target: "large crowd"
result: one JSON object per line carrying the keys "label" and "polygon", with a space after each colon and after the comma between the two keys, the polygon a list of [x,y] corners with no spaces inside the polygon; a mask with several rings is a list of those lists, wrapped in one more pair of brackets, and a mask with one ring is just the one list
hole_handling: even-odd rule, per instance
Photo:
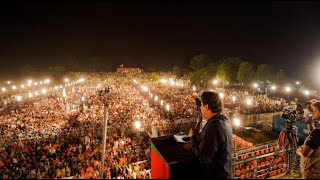
{"label": "large crowd", "polygon": [[[84,78],[85,82],[55,88],[49,87],[45,95],[30,97],[17,102],[15,98],[18,93],[26,96],[30,93],[27,89],[11,92],[1,93],[0,130],[0,179],[27,178],[45,179],[64,178],[68,177],[75,178],[99,178],[101,166],[102,140],[101,136],[103,128],[104,105],[98,92],[106,87],[110,88],[110,92],[105,94],[108,114],[107,121],[107,142],[106,153],[104,177],[109,179],[136,178],[147,179],[151,178],[150,145],[149,138],[152,133],[150,128],[155,126],[165,128],[175,123],[187,123],[191,126],[198,114],[195,108],[194,99],[202,89],[195,91],[187,83],[182,87],[169,86],[156,82],[149,82],[147,74],[135,76],[112,73],[76,73],[77,78]],[[286,104],[283,99],[275,100],[262,95],[251,95],[246,91],[233,89],[223,90],[225,94],[224,103],[225,108],[232,109],[237,106],[243,114],[271,112],[280,110]],[[239,100],[250,96],[255,100],[251,108]],[[160,105],[160,100],[170,105],[170,111],[166,110],[164,105]],[[134,121],[140,121],[142,126],[139,130],[134,125]],[[149,88],[147,92],[143,91],[140,86],[145,85]],[[233,95],[237,97],[237,101],[232,101],[229,97]],[[159,100],[153,99],[156,94]],[[137,84],[132,80],[137,79]],[[150,96],[151,92],[154,96]]]}

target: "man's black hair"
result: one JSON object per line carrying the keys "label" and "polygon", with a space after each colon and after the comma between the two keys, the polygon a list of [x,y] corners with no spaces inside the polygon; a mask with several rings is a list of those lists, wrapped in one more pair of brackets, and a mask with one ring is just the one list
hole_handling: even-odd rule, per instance
{"label": "man's black hair", "polygon": [[204,105],[208,104],[209,109],[214,113],[221,113],[222,111],[222,102],[219,96],[219,92],[218,94],[216,91],[207,91],[202,93],[201,98],[202,104]]}

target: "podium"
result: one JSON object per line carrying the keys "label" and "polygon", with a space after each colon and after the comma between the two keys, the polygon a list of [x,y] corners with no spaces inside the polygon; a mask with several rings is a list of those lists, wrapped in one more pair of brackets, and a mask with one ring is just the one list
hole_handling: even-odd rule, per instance
{"label": "podium", "polygon": [[153,138],[150,139],[151,143],[151,178],[154,179],[198,179],[199,173],[199,166],[198,162],[188,146],[190,147],[190,144],[186,143],[182,143],[176,142],[172,134],[169,136],[165,136]]}

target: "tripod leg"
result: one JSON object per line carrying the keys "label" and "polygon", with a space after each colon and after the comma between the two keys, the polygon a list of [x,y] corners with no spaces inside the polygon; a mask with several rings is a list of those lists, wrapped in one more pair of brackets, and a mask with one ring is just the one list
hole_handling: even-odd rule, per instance
{"label": "tripod leg", "polygon": [[290,153],[287,152],[287,169],[286,174],[288,175],[290,173],[291,169],[291,158],[292,158]]}

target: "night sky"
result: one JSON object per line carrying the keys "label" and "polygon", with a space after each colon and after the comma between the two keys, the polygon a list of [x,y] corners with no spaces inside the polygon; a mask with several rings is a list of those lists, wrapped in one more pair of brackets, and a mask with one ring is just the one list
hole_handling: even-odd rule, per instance
{"label": "night sky", "polygon": [[319,56],[320,44],[320,3],[309,1],[284,1],[256,3],[244,1],[240,3],[226,3],[172,2],[168,1],[119,3],[115,1],[107,2],[95,1],[91,3],[84,1],[56,2],[50,1],[45,3],[40,1],[27,3],[22,1],[18,3],[0,3],[0,49],[1,71],[9,73],[28,63],[38,68],[64,63],[63,56],[75,56],[82,60],[92,57],[101,57],[112,64],[123,64],[127,66],[143,67],[152,66],[165,67],[173,65],[185,65],[189,63],[190,58],[199,53],[204,53],[212,57],[234,56],[243,58],[256,63],[268,63],[277,68],[284,68],[288,71],[295,72],[306,64],[312,65]]}

